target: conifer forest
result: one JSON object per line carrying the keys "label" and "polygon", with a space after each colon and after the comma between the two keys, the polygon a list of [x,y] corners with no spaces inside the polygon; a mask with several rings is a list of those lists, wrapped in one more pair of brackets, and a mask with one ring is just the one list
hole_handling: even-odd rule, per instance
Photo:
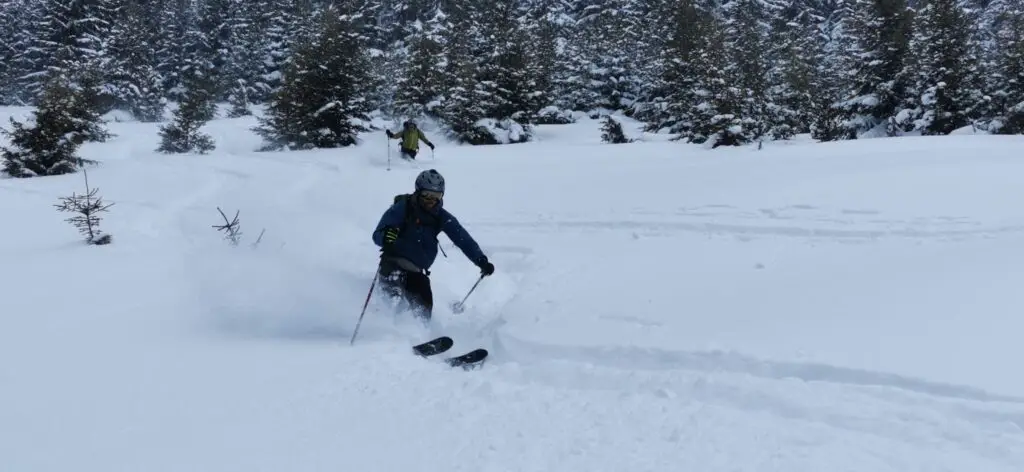
{"label": "conifer forest", "polygon": [[[471,144],[495,144],[492,129],[521,129],[520,140],[529,140],[532,125],[565,123],[581,112],[594,117],[617,112],[644,122],[648,131],[672,134],[683,142],[739,145],[807,133],[822,142],[870,136],[941,135],[966,127],[986,133],[1022,134],[1024,125],[1024,0],[199,0],[0,0],[0,105],[37,106],[55,81],[87,94],[93,113],[123,110],[141,122],[164,122],[167,106],[188,102],[229,103],[230,116],[249,115],[255,105],[263,109],[257,130],[272,147],[307,148],[352,145],[374,115],[437,122],[451,140]],[[192,106],[192,114],[209,115],[202,106]]]}

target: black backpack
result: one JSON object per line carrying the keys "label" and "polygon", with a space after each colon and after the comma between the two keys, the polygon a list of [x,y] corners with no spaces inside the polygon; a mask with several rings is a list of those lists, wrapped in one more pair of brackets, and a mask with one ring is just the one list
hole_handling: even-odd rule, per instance
{"label": "black backpack", "polygon": [[[399,194],[394,197],[394,203],[396,204],[403,199],[406,199],[405,214],[401,231],[405,231],[408,227],[421,224],[414,214],[412,205],[414,205],[414,194]],[[433,225],[435,232],[440,233],[442,224],[442,218],[438,217],[434,219]]]}

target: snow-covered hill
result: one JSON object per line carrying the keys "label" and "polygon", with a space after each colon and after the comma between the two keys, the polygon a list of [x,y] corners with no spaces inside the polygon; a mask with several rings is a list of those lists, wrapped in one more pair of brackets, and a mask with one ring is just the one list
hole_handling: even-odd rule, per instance
{"label": "snow-covered hill", "polygon": [[[882,139],[824,144],[804,142],[712,151],[653,138],[627,145],[600,145],[597,121],[542,128],[537,142],[513,146],[461,147],[443,142],[413,165],[388,160],[382,132],[353,149],[258,154],[251,119],[212,121],[206,130],[217,139],[218,152],[207,156],[155,154],[157,126],[113,122],[114,141],[85,145],[83,156],[103,161],[88,178],[113,205],[101,224],[114,244],[88,247],[54,207],[60,197],[83,191],[82,174],[0,182],[0,469],[13,472],[85,471],[538,471],[1018,472],[1024,469],[1024,290],[1023,137],[966,136]],[[498,269],[470,296],[465,313],[453,314],[446,306],[464,295],[479,273],[448,240],[432,272],[437,308],[431,333],[394,319],[375,296],[354,347],[347,344],[372,278],[378,254],[369,234],[394,195],[411,190],[414,177],[423,168],[437,168],[448,180],[447,206],[479,241]],[[409,355],[409,344],[441,333],[455,337],[457,352],[484,346],[493,354],[483,370],[464,372]],[[212,227],[222,223],[218,207],[230,216],[238,210],[244,239],[234,248]]]}

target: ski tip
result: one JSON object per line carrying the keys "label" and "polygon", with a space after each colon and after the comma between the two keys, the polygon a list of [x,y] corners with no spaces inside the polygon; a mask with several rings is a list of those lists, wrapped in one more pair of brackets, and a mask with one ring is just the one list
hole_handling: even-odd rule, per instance
{"label": "ski tip", "polygon": [[447,363],[452,367],[461,367],[467,370],[480,367],[489,355],[488,351],[482,348],[478,348],[459,356],[447,359]]}
{"label": "ski tip", "polygon": [[454,342],[452,338],[445,336],[444,336],[416,345],[412,347],[413,352],[424,357],[439,354],[447,351],[454,346]]}

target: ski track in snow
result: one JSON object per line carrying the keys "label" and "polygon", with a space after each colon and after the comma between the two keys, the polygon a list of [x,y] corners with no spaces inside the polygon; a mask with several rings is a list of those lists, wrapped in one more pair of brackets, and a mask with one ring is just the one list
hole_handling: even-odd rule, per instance
{"label": "ski track in snow", "polygon": [[[673,288],[702,304],[726,294],[735,305],[752,283],[749,273],[772,269],[803,283],[803,252],[824,245],[856,242],[902,253],[921,244],[941,243],[940,251],[955,251],[959,244],[1018,239],[1024,220],[995,208],[974,216],[961,206],[945,214],[887,207],[880,201],[818,203],[765,190],[729,201],[714,185],[650,204],[647,197],[673,178],[642,173],[669,164],[666,174],[707,172],[711,181],[725,164],[665,163],[655,152],[680,146],[646,142],[629,149],[651,149],[651,162],[604,172],[586,160],[615,161],[602,153],[558,161],[559,144],[543,143],[490,151],[439,146],[437,160],[387,164],[374,142],[353,150],[303,153],[253,153],[247,137],[214,156],[124,156],[89,172],[93,183],[116,205],[106,219],[116,243],[105,250],[125,264],[102,281],[129,284],[125,298],[94,319],[70,319],[73,304],[15,301],[0,321],[0,383],[15,386],[0,397],[0,454],[17,470],[348,470],[601,471],[1014,471],[1024,470],[1024,390],[1001,394],[973,385],[822,362],[773,359],[750,344],[700,350],[684,335],[754,340],[679,319]],[[429,331],[390,317],[386,303],[374,296],[355,347],[347,345],[377,257],[368,235],[393,194],[408,191],[416,171],[432,167],[449,178],[448,205],[481,243],[499,269],[470,298],[466,315],[451,314],[445,305],[462,297],[475,280],[476,270],[445,237],[434,273],[436,321]],[[49,253],[75,234],[57,218],[40,218],[32,211],[81,186],[76,175],[37,182],[0,181],[0,193],[24,200],[1,208],[30,215],[17,227],[48,234],[40,242],[28,235],[8,235],[8,246],[32,241],[31,251],[13,261],[45,278]],[[455,354],[483,345],[492,352],[484,369],[465,373],[408,355],[408,345],[444,333],[456,339]],[[239,209],[244,235],[241,246],[230,249],[211,226],[221,224],[218,206],[230,217]],[[213,122],[220,144],[248,120]],[[558,188],[582,170],[588,175],[582,196]],[[644,258],[664,263],[680,284],[651,285],[659,265]],[[587,122],[565,132],[563,148],[572,149],[575,129],[591,138],[597,125]],[[121,142],[97,147],[139,154],[145,145]],[[650,178],[648,186],[614,187],[636,172]],[[515,180],[524,167],[538,169],[536,186]],[[739,243],[760,244],[728,255],[714,250]],[[791,339],[796,343],[829,333],[811,323],[811,333]],[[780,310],[777,324],[809,321]],[[714,285],[723,291],[698,300],[695,292]],[[727,236],[724,241],[701,242],[701,237]],[[638,283],[615,296],[615,286]],[[249,246],[266,229],[259,248]],[[880,149],[876,143],[848,145]]]}
{"label": "ski track in snow", "polygon": [[[825,241],[893,238],[959,240],[974,237],[989,237],[1007,233],[1019,233],[1024,231],[1024,225],[1012,225],[980,228],[978,223],[949,222],[954,217],[943,217],[921,221],[872,221],[867,225],[851,220],[809,220],[803,225],[798,223],[790,226],[751,223],[747,224],[718,222],[672,221],[669,215],[661,219],[654,217],[649,220],[582,221],[569,219],[549,222],[487,222],[483,224],[497,228],[525,227],[534,230],[544,230],[556,233],[571,229],[618,231],[627,230],[636,235],[652,237],[674,237],[680,232],[689,232],[740,238],[771,236],[781,236],[809,238]],[[838,227],[814,227],[810,224],[820,224],[824,222],[831,223]],[[884,228],[864,230],[863,226],[877,226]],[[728,216],[724,215],[700,215],[712,218]],[[778,217],[770,216],[764,219],[770,222]],[[860,227],[843,229],[844,225]]]}

